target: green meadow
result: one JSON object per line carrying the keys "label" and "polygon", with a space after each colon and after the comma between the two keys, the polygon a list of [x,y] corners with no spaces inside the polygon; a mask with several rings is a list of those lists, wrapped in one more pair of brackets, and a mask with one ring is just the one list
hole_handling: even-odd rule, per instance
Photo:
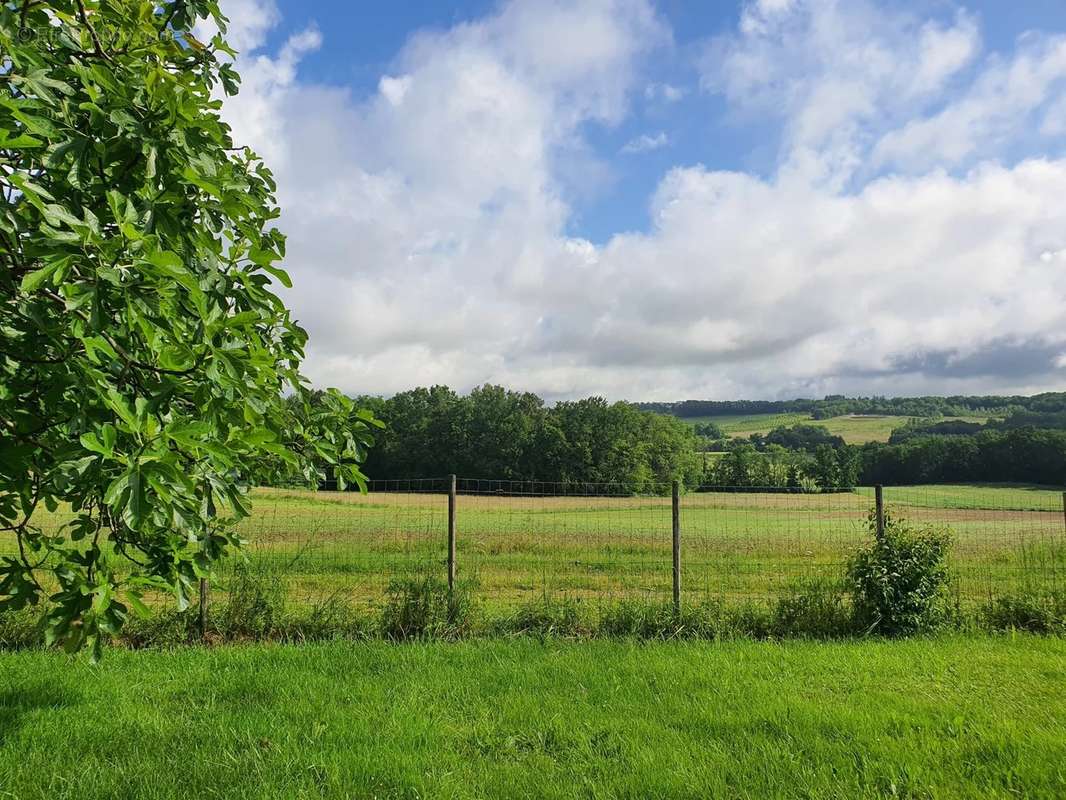
{"label": "green meadow", "polygon": [[990,797],[1062,798],[1066,789],[1066,640],[1020,636],[902,641],[659,643],[517,639],[394,645],[380,642],[183,648],[170,651],[111,651],[99,666],[45,651],[0,654],[0,797],[39,800],[98,798],[550,798],[935,798]]}

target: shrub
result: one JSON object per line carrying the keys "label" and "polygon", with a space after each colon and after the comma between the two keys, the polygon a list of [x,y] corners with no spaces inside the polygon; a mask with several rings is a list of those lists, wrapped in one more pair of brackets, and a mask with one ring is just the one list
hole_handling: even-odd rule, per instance
{"label": "shrub", "polygon": [[981,621],[990,629],[1000,631],[1019,630],[1042,634],[1066,634],[1066,591],[1057,590],[1046,593],[1029,592],[998,597],[990,601],[981,611]]}
{"label": "shrub", "polygon": [[883,532],[878,535],[875,516],[871,513],[869,525],[875,539],[870,545],[854,554],[847,568],[855,622],[861,630],[889,636],[902,636],[931,631],[943,625],[950,617],[948,590],[949,580],[946,558],[951,542],[951,532],[938,528],[913,526],[886,513]]}
{"label": "shrub", "polygon": [[450,591],[445,581],[432,574],[421,574],[393,580],[387,588],[387,601],[382,613],[379,630],[385,638],[396,641],[423,638],[458,638],[469,633],[473,622],[473,597],[469,584],[460,584]]}
{"label": "shrub", "polygon": [[854,628],[853,618],[844,598],[845,586],[838,580],[816,580],[801,583],[789,588],[774,604],[772,629],[775,636],[784,637],[834,638],[848,635]]}

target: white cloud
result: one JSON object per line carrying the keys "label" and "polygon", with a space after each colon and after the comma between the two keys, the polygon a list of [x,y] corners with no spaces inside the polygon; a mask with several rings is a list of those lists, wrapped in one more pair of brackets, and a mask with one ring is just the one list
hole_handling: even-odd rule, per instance
{"label": "white cloud", "polygon": [[626,154],[635,154],[659,149],[669,144],[669,139],[666,133],[662,131],[654,135],[646,134],[635,137],[628,142],[621,148],[620,152]]}
{"label": "white cloud", "polygon": [[644,92],[645,99],[651,101],[660,101],[666,103],[674,103],[684,98],[687,93],[686,89],[666,83],[661,83],[653,82],[646,86]]}
{"label": "white cloud", "polygon": [[722,93],[736,109],[749,113],[764,113],[779,117],[783,124],[782,159],[809,179],[847,181],[861,166],[867,148],[882,127],[925,109],[951,79],[973,59],[979,47],[979,33],[975,18],[961,10],[949,24],[925,20],[862,0],[792,0],[748,4],[742,11],[739,34],[718,37],[709,44],[703,57],[701,83],[705,89]]}
{"label": "white cloud", "polygon": [[[1066,36],[1031,35],[1024,38],[1014,56],[1009,59],[995,59],[982,73],[966,93],[933,116],[912,120],[898,130],[889,132],[877,145],[872,155],[876,164],[886,163],[921,169],[941,165],[955,165],[1023,136],[1038,126],[1030,115],[1053,100],[1066,105]],[[1039,132],[1046,136],[1055,136],[1059,130],[1058,121],[1063,105],[1050,109]]]}
{"label": "white cloud", "polygon": [[411,85],[411,80],[410,76],[393,77],[389,76],[382,76],[379,81],[379,91],[394,107],[402,103],[403,99]]}
{"label": "white cloud", "polygon": [[[892,133],[931,119],[996,83],[996,72],[1050,47],[1023,42],[1012,60],[981,60],[977,19],[964,12],[938,23],[866,4],[769,0],[746,6],[737,32],[708,46],[702,85],[722,93],[735,111],[777,119],[783,130],[779,167],[766,177],[683,164],[665,174],[650,204],[654,224],[646,233],[620,233],[600,246],[569,235],[571,182],[585,183],[604,169],[583,136],[589,123],[615,124],[626,117],[633,94],[648,96],[647,58],[672,40],[664,24],[644,0],[537,3],[515,0],[484,19],[413,36],[368,97],[300,80],[299,57],[321,41],[316,29],[299,34],[272,56],[257,52],[266,34],[258,22],[241,29],[240,3],[225,5],[251,51],[239,59],[245,90],[224,108],[238,139],[264,152],[277,175],[294,289],[286,297],[312,336],[307,371],[315,381],[353,391],[389,392],[436,381],[462,388],[489,380],[557,397],[597,393],[630,398],[776,396],[845,391],[881,392],[1031,390],[1061,384],[1066,332],[1066,271],[1058,268],[1066,239],[1059,203],[1066,192],[1066,161],[1040,157],[999,163],[993,137],[977,136],[966,159],[910,165],[903,174],[877,174],[869,161]],[[669,131],[634,139],[634,148],[668,143]]]}

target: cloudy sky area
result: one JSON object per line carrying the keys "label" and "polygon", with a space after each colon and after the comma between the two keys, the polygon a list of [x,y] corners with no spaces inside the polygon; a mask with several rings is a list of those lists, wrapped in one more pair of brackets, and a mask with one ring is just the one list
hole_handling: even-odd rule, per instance
{"label": "cloudy sky area", "polygon": [[499,383],[554,399],[598,393],[614,399],[771,398],[847,393],[878,394],[1029,392],[1066,388],[1066,9],[1060,0],[1012,2],[761,0],[736,4],[632,0],[533,1],[414,4],[224,0],[245,83],[224,109],[238,141],[257,148],[277,174],[294,289],[285,296],[312,337],[306,371],[316,385],[384,395],[418,385]]}

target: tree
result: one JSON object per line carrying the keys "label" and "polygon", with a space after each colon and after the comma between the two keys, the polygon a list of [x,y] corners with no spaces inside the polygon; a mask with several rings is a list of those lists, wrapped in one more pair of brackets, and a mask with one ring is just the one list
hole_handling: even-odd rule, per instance
{"label": "tree", "polygon": [[[103,638],[119,629],[130,610],[147,614],[141,597],[147,591],[169,591],[185,608],[195,581],[239,543],[233,524],[249,512],[245,488],[254,481],[295,471],[314,484],[323,465],[341,482],[363,480],[358,465],[370,440],[371,417],[334,391],[312,402],[299,368],[307,336],[272,290],[272,279],[289,286],[289,278],[276,264],[284,255],[284,237],[271,223],[278,216],[272,174],[250,150],[235,147],[213,94],[236,92],[238,83],[222,33],[203,44],[192,33],[198,19],[210,19],[224,33],[225,23],[214,0],[8,0],[0,5],[0,425],[0,530],[17,541],[18,554],[0,564],[0,604],[17,608],[51,597],[45,635],[72,650],[89,644],[97,655]],[[40,529],[34,513],[67,504],[74,516],[57,531]]]}

